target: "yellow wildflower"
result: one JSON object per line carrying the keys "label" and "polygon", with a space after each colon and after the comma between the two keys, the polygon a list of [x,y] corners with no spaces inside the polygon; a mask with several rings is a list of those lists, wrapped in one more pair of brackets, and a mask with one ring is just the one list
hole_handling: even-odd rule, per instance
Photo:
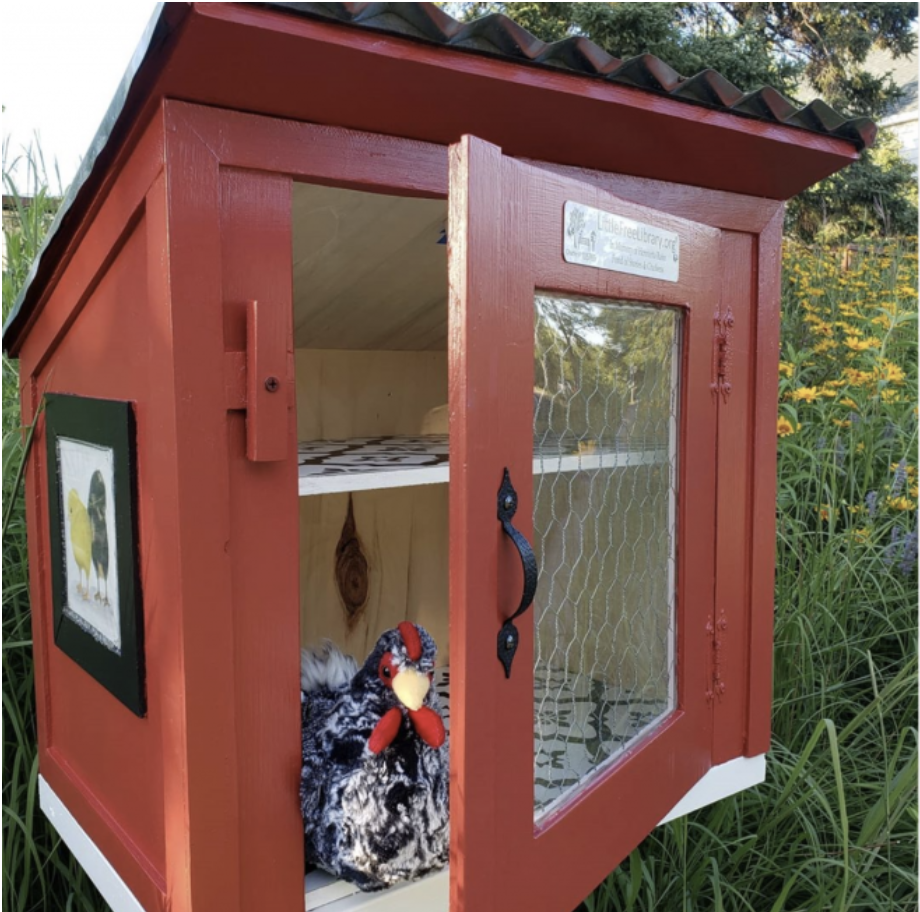
{"label": "yellow wildflower", "polygon": [[779,364],[779,370],[780,374],[786,377],[792,377],[794,372],[794,365],[788,362],[780,361]]}
{"label": "yellow wildflower", "polygon": [[818,390],[814,387],[802,387],[792,392],[792,398],[797,401],[801,401],[814,402],[818,397]]}
{"label": "yellow wildflower", "polygon": [[871,531],[867,528],[853,528],[851,532],[852,537],[857,543],[864,544],[868,543],[871,537]]}
{"label": "yellow wildflower", "polygon": [[903,369],[898,365],[886,359],[882,363],[882,367],[876,369],[876,374],[879,379],[894,383],[900,383],[904,381],[906,375]]}
{"label": "yellow wildflower", "polygon": [[914,501],[906,496],[899,496],[901,497],[888,498],[887,502],[888,506],[895,510],[902,511],[910,510],[914,508]]}
{"label": "yellow wildflower", "polygon": [[873,337],[862,339],[855,335],[850,335],[844,340],[844,344],[853,351],[863,351],[880,346],[880,341]]}
{"label": "yellow wildflower", "polygon": [[779,417],[777,421],[777,433],[779,437],[784,437],[792,435],[796,429],[790,420],[784,417]]}
{"label": "yellow wildflower", "polygon": [[849,383],[857,386],[871,384],[875,382],[875,378],[872,373],[865,371],[861,371],[855,368],[845,368],[843,372],[844,376]]}

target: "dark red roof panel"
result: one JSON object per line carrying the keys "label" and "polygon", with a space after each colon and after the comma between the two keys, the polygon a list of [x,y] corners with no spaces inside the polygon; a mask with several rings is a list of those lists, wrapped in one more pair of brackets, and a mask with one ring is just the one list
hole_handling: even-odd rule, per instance
{"label": "dark red roof panel", "polygon": [[746,94],[715,70],[707,69],[689,78],[681,75],[659,58],[646,54],[624,60],[613,57],[585,37],[573,37],[551,43],[544,42],[506,16],[497,13],[463,24],[432,3],[256,3],[246,4],[300,16],[322,19],[518,62],[564,70],[638,88],[707,107],[841,138],[861,149],[874,143],[877,126],[866,116],[847,119],[819,100],[800,109],[770,86]]}

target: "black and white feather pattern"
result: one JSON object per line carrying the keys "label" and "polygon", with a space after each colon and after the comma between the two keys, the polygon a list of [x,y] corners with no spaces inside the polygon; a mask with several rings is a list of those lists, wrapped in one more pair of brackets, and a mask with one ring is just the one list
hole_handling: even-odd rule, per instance
{"label": "black and white feather pattern", "polygon": [[[397,629],[383,635],[360,671],[355,662],[327,643],[320,652],[304,652],[302,659],[303,764],[300,788],[307,860],[369,892],[419,878],[444,866],[448,859],[448,743],[433,749],[417,735],[405,710],[397,733],[391,744],[377,755],[367,745],[377,723],[391,708],[401,706],[394,693],[379,681],[378,669],[382,656],[389,651],[397,664],[411,664]],[[412,665],[424,674],[433,671],[436,647],[430,635],[419,626],[423,657]],[[433,686],[425,697],[424,705],[439,712],[439,698]]]}

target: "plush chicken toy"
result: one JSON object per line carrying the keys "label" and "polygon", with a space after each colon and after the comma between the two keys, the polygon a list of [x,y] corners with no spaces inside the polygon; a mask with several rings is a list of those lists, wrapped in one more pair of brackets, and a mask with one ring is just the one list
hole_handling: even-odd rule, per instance
{"label": "plush chicken toy", "polygon": [[321,651],[303,651],[301,669],[303,762],[300,789],[307,861],[357,885],[361,890],[372,891],[419,878],[445,865],[448,858],[448,749],[436,691],[430,686],[437,649],[433,639],[423,628],[406,621],[382,635],[362,668],[327,642]]}

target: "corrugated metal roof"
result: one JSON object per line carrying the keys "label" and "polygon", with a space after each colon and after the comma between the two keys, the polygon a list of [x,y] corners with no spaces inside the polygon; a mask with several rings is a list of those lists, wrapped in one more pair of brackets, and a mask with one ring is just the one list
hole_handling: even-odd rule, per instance
{"label": "corrugated metal roof", "polygon": [[846,118],[818,99],[801,108],[770,86],[745,93],[716,71],[708,68],[690,77],[684,77],[659,58],[646,54],[624,60],[613,57],[587,38],[573,37],[547,44],[503,14],[494,14],[468,22],[459,22],[433,3],[252,3],[247,5],[282,11],[289,14],[322,19],[530,65],[553,68],[629,86],[709,108],[845,139],[861,149],[873,143],[877,126],[867,117]]}
{"label": "corrugated metal roof", "polygon": [[[872,143],[877,128],[868,118],[846,119],[818,99],[800,109],[769,86],[746,94],[714,70],[705,70],[687,79],[652,54],[624,60],[615,59],[589,40],[578,36],[547,44],[504,15],[495,14],[463,24],[432,3],[251,3],[241,5],[339,23],[508,61],[596,78],[712,109],[843,139],[860,149]],[[130,111],[145,92],[143,76],[160,66],[169,40],[191,9],[187,3],[159,3],[135,52],[120,85],[84,159],[3,328],[4,350],[29,317],[23,306],[39,273],[46,277],[69,231],[78,220],[75,203],[85,198],[88,185],[95,185],[108,168],[130,122]]]}

